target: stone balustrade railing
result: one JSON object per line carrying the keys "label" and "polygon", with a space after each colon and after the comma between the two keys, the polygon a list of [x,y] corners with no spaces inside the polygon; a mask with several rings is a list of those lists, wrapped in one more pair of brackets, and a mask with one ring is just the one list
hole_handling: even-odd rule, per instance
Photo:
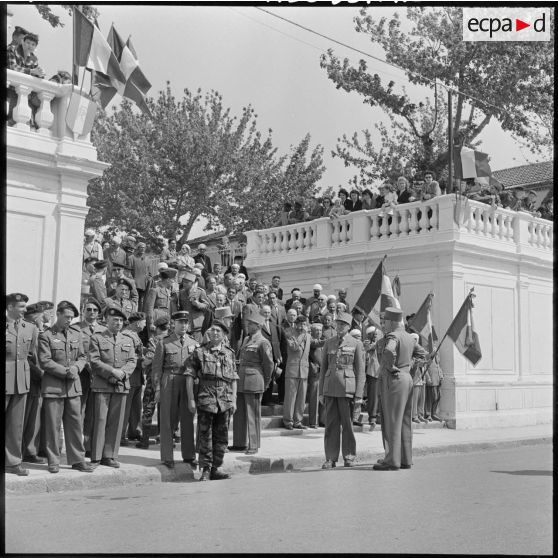
{"label": "stone balustrade railing", "polygon": [[[12,113],[12,118],[15,122],[13,128],[24,131],[32,131],[42,136],[58,138],[68,137],[85,141],[90,141],[87,136],[76,138],[66,125],[66,114],[68,105],[74,86],[70,84],[60,84],[12,70],[7,70],[7,86],[17,94],[17,101]],[[31,94],[40,105],[35,116],[35,122],[39,129],[33,128],[30,124],[32,116],[32,109],[29,105],[29,98]],[[80,90],[76,87],[76,91]]]}
{"label": "stone balustrade railing", "polygon": [[382,249],[388,248],[388,243],[396,239],[417,239],[417,244],[447,237],[447,232],[474,243],[483,239],[499,241],[499,246],[508,245],[511,251],[520,251],[528,246],[551,254],[553,246],[553,222],[536,218],[527,213],[497,208],[451,194],[424,201],[395,206],[387,211],[380,209],[358,211],[333,219],[325,217],[308,222],[294,224],[262,230],[247,232],[247,259],[252,260],[276,256],[283,257],[295,254],[309,254],[319,249],[344,250],[370,243],[381,243]]}

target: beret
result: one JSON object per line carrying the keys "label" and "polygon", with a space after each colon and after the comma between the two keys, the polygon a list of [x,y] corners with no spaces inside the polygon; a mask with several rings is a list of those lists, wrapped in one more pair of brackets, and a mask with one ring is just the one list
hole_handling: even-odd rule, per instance
{"label": "beret", "polygon": [[101,260],[99,261],[98,261],[93,264],[94,268],[98,270],[103,269],[108,267],[108,262],[105,260]]}
{"label": "beret", "polygon": [[396,321],[401,321],[403,317],[403,313],[401,309],[393,307],[388,307],[385,311],[384,318],[385,320]]}
{"label": "beret", "polygon": [[229,317],[233,317],[233,315],[230,306],[223,306],[225,307],[217,308],[214,310],[214,314],[215,318],[220,319],[226,318]]}
{"label": "beret", "polygon": [[220,327],[223,331],[225,334],[229,334],[229,328],[222,322],[218,320],[214,320],[211,325],[211,327],[216,326]]}
{"label": "beret", "polygon": [[340,312],[335,319],[335,321],[340,321],[350,326],[352,323],[352,316],[349,314],[345,312]]}
{"label": "beret", "polygon": [[111,307],[110,307],[106,309],[105,313],[105,317],[111,316],[116,317],[120,317],[124,319],[126,321],[127,317],[122,311],[117,308]]}
{"label": "beret", "polygon": [[134,312],[128,317],[128,321],[131,322],[139,321],[147,319],[145,313],[141,312]]}
{"label": "beret", "polygon": [[54,303],[50,301],[43,300],[36,303],[41,306],[43,311],[45,310],[49,310],[54,308]]}
{"label": "beret", "polygon": [[183,275],[182,280],[182,281],[186,280],[187,281],[193,282],[196,281],[196,276],[195,274],[190,272],[187,272]]}
{"label": "beret", "polygon": [[75,316],[79,316],[79,312],[76,306],[70,302],[65,300],[59,302],[57,306],[56,311],[59,312],[69,309],[73,311],[74,315]]}
{"label": "beret", "polygon": [[6,305],[20,302],[24,302],[27,303],[29,299],[28,298],[25,294],[19,293],[12,293],[6,295]]}
{"label": "beret", "polygon": [[167,317],[163,316],[157,318],[154,323],[155,327],[164,328],[166,328],[169,324],[169,320]]}
{"label": "beret", "polygon": [[15,26],[14,29],[14,33],[27,35],[29,33],[27,30],[20,26]]}
{"label": "beret", "polygon": [[265,320],[263,316],[259,314],[255,313],[246,318],[246,321],[258,324],[260,326],[264,324]]}
{"label": "beret", "polygon": [[101,305],[97,299],[93,297],[90,297],[92,298],[89,298],[85,301],[85,305],[90,304],[91,304],[97,307],[100,313],[102,309]]}
{"label": "beret", "polygon": [[168,268],[164,269],[161,269],[159,273],[162,279],[173,278],[177,275],[177,270],[173,268]]}
{"label": "beret", "polygon": [[177,311],[172,314],[172,319],[176,321],[187,320],[189,320],[189,313],[186,311]]}
{"label": "beret", "polygon": [[126,285],[131,291],[133,287],[131,281],[128,279],[124,277],[118,278],[117,285]]}
{"label": "beret", "polygon": [[42,307],[39,303],[34,303],[26,306],[25,313],[25,317],[29,316],[33,314],[41,313],[44,311]]}

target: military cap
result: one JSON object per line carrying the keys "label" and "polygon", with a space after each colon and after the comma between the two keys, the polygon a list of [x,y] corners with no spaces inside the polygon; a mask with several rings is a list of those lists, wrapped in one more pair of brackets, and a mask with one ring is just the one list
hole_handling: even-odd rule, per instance
{"label": "military cap", "polygon": [[401,309],[393,307],[389,307],[385,309],[384,319],[387,320],[398,322],[401,321],[403,317],[403,313]]}
{"label": "military cap", "polygon": [[168,269],[168,266],[166,262],[160,262],[157,267],[159,271],[166,269]]}
{"label": "military cap", "polygon": [[113,316],[114,317],[120,317],[124,319],[125,321],[128,317],[119,309],[114,307],[110,307],[106,309],[105,313],[105,317]]}
{"label": "military cap", "polygon": [[118,279],[117,284],[118,285],[126,285],[131,291],[133,287],[131,282],[128,278],[122,277]]}
{"label": "military cap", "polygon": [[249,322],[255,323],[261,326],[265,323],[265,319],[263,316],[258,313],[253,313],[245,319]]}
{"label": "military cap", "polygon": [[128,318],[129,323],[143,320],[147,319],[145,313],[141,312],[133,312]]}
{"label": "military cap", "polygon": [[172,319],[176,321],[187,320],[189,319],[189,313],[186,311],[177,311],[172,314]]}
{"label": "military cap", "polygon": [[205,249],[207,249],[207,246],[206,245],[202,243],[203,244],[199,244],[198,246],[198,250]]}
{"label": "military cap", "polygon": [[164,329],[168,327],[169,323],[169,319],[164,316],[160,316],[162,317],[157,318],[154,323],[155,327],[163,328]]}
{"label": "military cap", "polygon": [[298,315],[295,321],[295,323],[308,323],[308,320],[306,316],[304,315]]}
{"label": "military cap", "polygon": [[182,278],[183,282],[185,279],[186,281],[195,282],[196,280],[196,276],[195,274],[190,272],[186,272]]}
{"label": "military cap", "polygon": [[220,327],[223,331],[225,334],[229,334],[229,329],[224,323],[219,320],[214,320],[211,325],[211,327],[216,326]]}
{"label": "military cap", "polygon": [[95,236],[96,233],[95,232],[93,229],[89,228],[90,229],[86,229],[84,233],[85,236]]}
{"label": "military cap", "polygon": [[30,33],[27,30],[20,26],[15,26],[14,29],[13,34],[22,34],[26,35]]}
{"label": "military cap", "polygon": [[56,309],[57,312],[61,312],[67,309],[69,309],[73,311],[74,315],[74,317],[79,316],[79,312],[76,306],[70,302],[66,300],[62,300],[64,301],[59,302]]}
{"label": "military cap", "polygon": [[104,260],[102,260],[95,262],[93,265],[95,269],[99,270],[104,269],[108,267],[108,261]]}
{"label": "military cap", "polygon": [[28,298],[25,294],[19,293],[12,293],[6,295],[6,305],[13,304],[21,302],[23,302],[27,303],[29,299]]}
{"label": "military cap", "polygon": [[84,263],[86,264],[93,263],[98,261],[98,258],[94,256],[90,256],[86,258],[85,257]]}
{"label": "military cap", "polygon": [[42,311],[49,310],[54,308],[54,303],[50,301],[43,300],[36,303],[42,307]]}
{"label": "military cap", "polygon": [[214,317],[220,320],[228,317],[233,317],[233,315],[230,306],[225,306],[221,308],[216,308],[214,311]]}
{"label": "military cap", "polygon": [[24,37],[24,41],[27,40],[31,40],[38,44],[39,40],[39,39],[38,35],[34,33],[28,32]]}
{"label": "military cap", "polygon": [[85,305],[90,304],[96,306],[100,313],[102,310],[102,309],[101,305],[97,299],[93,297],[89,297],[85,302]]}
{"label": "military cap", "polygon": [[350,326],[352,323],[352,318],[351,314],[344,312],[340,312],[335,319],[335,321],[339,321],[345,323]]}
{"label": "military cap", "polygon": [[44,311],[42,307],[39,303],[32,303],[34,304],[27,305],[25,311],[25,316],[27,317],[33,314],[41,313]]}
{"label": "military cap", "polygon": [[162,279],[173,278],[177,275],[177,270],[173,268],[169,268],[165,269],[161,269],[159,273]]}

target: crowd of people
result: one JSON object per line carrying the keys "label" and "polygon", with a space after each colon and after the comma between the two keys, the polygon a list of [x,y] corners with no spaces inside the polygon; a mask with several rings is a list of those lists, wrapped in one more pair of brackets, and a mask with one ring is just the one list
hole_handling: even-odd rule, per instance
{"label": "crowd of people", "polygon": [[[143,268],[144,247],[140,241],[132,252],[115,243],[103,251],[92,230],[85,231],[84,264],[90,289],[79,310],[71,301],[30,303],[24,293],[7,294],[6,377],[6,472],[28,475],[23,463],[45,463],[51,473],[59,472],[63,430],[68,465],[81,472],[93,472],[98,465],[119,468],[119,447],[136,441],[137,447],[148,449],[157,430],[162,464],[174,468],[173,446],[179,441],[183,461],[201,469],[201,481],[228,478],[220,469],[226,451],[259,452],[261,405],[283,404],[283,427],[287,430],[325,427],[326,469],[335,466],[341,448],[345,466],[352,466],[357,453],[352,424],[362,424],[364,408],[372,430],[379,422],[396,454],[401,443],[391,439],[389,424],[400,419],[388,415],[390,393],[381,394],[381,366],[410,374],[415,400],[409,399],[409,422],[440,420],[437,414],[442,376],[437,358],[429,361],[417,340],[405,333],[414,361],[394,365],[397,348],[387,351],[390,329],[383,330],[348,303],[346,288],[327,295],[318,283],[306,298],[298,287],[284,294],[280,276],[274,275],[268,284],[250,276],[240,261],[223,270],[211,261],[201,244],[194,256],[184,244],[178,249],[171,242],[153,277]],[[386,453],[388,467],[410,466],[409,460]],[[399,331],[405,320],[392,308],[391,328]],[[229,424],[233,416],[233,445],[227,448]],[[303,417],[308,403],[308,424]],[[158,425],[152,424],[157,409]]]}

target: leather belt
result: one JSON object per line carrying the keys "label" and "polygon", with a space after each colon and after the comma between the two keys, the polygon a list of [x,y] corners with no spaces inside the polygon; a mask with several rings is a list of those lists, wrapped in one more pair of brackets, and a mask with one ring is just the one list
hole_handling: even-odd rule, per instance
{"label": "leather belt", "polygon": [[205,385],[209,385],[217,387],[226,386],[231,384],[232,383],[223,379],[206,378],[202,377],[200,380],[200,386]]}

